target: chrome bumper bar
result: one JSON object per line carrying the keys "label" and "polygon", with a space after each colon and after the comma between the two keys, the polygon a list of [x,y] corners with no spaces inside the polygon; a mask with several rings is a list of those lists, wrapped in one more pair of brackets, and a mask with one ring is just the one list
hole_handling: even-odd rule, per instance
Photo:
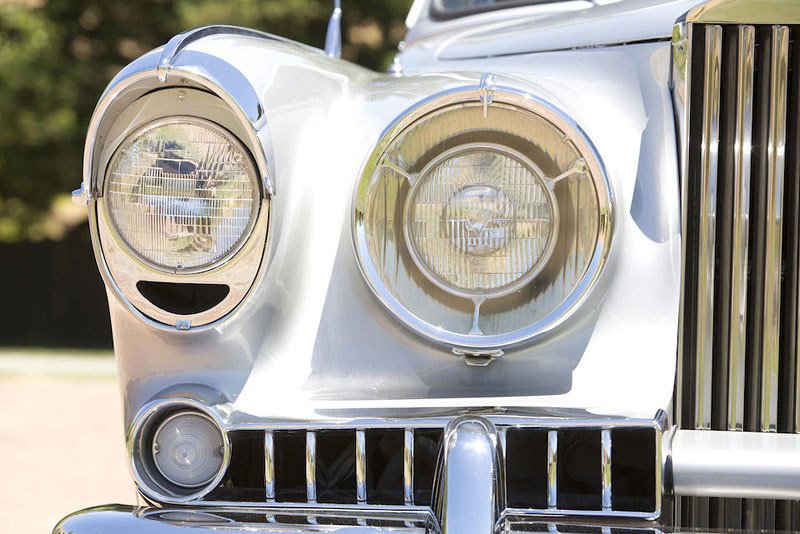
{"label": "chrome bumper bar", "polygon": [[681,496],[778,499],[800,500],[800,435],[788,434],[712,431],[677,430],[672,440],[667,467],[671,466],[672,478],[675,494]]}

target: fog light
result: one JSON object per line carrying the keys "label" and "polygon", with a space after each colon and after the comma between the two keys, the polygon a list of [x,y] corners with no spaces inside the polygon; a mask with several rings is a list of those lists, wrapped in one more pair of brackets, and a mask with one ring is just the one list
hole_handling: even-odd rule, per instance
{"label": "fog light", "polygon": [[220,430],[210,418],[197,412],[182,411],[172,415],[164,420],[155,432],[152,451],[154,462],[159,472],[169,481],[181,487],[192,488],[206,485],[217,476],[222,468],[225,448],[224,439]]}

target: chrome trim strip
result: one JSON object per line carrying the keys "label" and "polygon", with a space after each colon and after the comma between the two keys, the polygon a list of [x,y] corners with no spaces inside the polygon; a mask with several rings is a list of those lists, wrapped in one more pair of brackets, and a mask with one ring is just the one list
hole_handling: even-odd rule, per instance
{"label": "chrome trim strip", "polygon": [[681,226],[683,234],[681,241],[681,279],[678,334],[678,355],[676,369],[677,380],[674,395],[675,424],[682,425],[688,422],[683,421],[685,387],[684,382],[686,362],[685,346],[688,334],[684,318],[687,307],[693,304],[687,302],[687,264],[685,260],[688,256],[687,240],[685,234],[688,223],[688,153],[690,129],[688,120],[691,106],[691,72],[692,52],[691,41],[693,30],[691,25],[678,22],[673,26],[671,82],[678,134],[678,145],[680,160]]}
{"label": "chrome trim strip", "polygon": [[601,429],[601,458],[602,480],[602,509],[604,512],[612,510],[612,481],[611,477],[612,459],[612,442],[610,429]]}
{"label": "chrome trim strip", "polygon": [[414,428],[405,428],[404,433],[403,474],[403,486],[404,504],[407,506],[414,506]]}
{"label": "chrome trim strip", "polygon": [[776,25],[772,30],[771,68],[769,116],[767,203],[765,249],[764,300],[761,387],[761,406],[760,427],[762,432],[777,432],[778,375],[779,371],[781,287],[782,260],[783,196],[785,168],[786,118],[788,83],[789,39],[789,27]]}
{"label": "chrome trim strip", "polygon": [[357,429],[355,436],[356,482],[357,494],[357,502],[364,505],[367,501],[366,473],[367,467],[365,433],[365,429]]}
{"label": "chrome trim strip", "polygon": [[800,436],[780,433],[705,431],[677,430],[671,445],[671,463],[675,494],[685,496],[799,500],[800,494]]}
{"label": "chrome trim strip", "polygon": [[275,489],[275,460],[274,437],[272,431],[266,431],[264,435],[265,467],[265,483],[266,501],[269,503],[274,503],[276,498]]}
{"label": "chrome trim strip", "polygon": [[306,449],[305,456],[306,478],[306,486],[307,502],[310,504],[316,504],[317,498],[316,475],[316,432],[312,431],[306,431]]}
{"label": "chrome trim strip", "polygon": [[556,430],[549,430],[548,433],[547,471],[547,503],[548,509],[553,510],[557,509],[557,458],[558,434]]}
{"label": "chrome trim strip", "polygon": [[[178,55],[182,50],[194,42],[209,36],[225,34],[252,37],[276,41],[303,47],[310,51],[320,53],[321,51],[279,36],[248,28],[229,25],[209,25],[181,33],[171,38],[163,48],[157,65],[158,78],[162,83],[167,81],[171,69]],[[251,122],[256,123],[261,118],[260,114],[251,118]],[[263,109],[259,112],[263,114]]]}
{"label": "chrome trim strip", "polygon": [[715,260],[715,241],[717,194],[721,64],[722,42],[722,26],[708,26],[706,30],[705,40],[706,44],[705,66],[703,124],[701,159],[700,215],[698,256],[697,333],[697,360],[695,390],[695,410],[693,426],[698,429],[711,429],[711,393],[713,369],[714,266]]}
{"label": "chrome trim strip", "polygon": [[737,87],[737,107],[734,155],[734,170],[732,247],[730,320],[728,366],[728,430],[742,431],[744,427],[744,402],[746,345],[749,227],[753,118],[755,47],[755,28],[751,26],[740,26],[738,32]]}

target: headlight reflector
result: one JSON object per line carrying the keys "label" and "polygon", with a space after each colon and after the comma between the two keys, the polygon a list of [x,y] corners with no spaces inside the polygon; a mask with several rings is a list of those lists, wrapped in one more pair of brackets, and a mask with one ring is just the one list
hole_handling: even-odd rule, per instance
{"label": "headlight reflector", "polygon": [[260,191],[255,167],[246,149],[233,135],[210,121],[186,117],[174,117],[146,125],[125,140],[111,159],[106,176],[105,192],[110,217],[117,232],[129,249],[147,263],[159,269],[174,272],[196,272],[213,267],[237,251],[248,236],[258,214]]}
{"label": "headlight reflector", "polygon": [[170,482],[184,488],[194,488],[206,485],[218,474],[222,467],[224,454],[224,442],[222,434],[214,423],[205,415],[191,411],[176,412],[165,420],[156,431],[153,440],[153,460],[159,472]]}
{"label": "headlight reflector", "polygon": [[406,202],[406,236],[411,253],[421,270],[431,281],[450,293],[467,298],[498,297],[512,292],[535,275],[548,259],[554,243],[557,225],[557,207],[540,171],[523,156],[497,145],[466,145],[445,153],[429,164],[413,187]]}

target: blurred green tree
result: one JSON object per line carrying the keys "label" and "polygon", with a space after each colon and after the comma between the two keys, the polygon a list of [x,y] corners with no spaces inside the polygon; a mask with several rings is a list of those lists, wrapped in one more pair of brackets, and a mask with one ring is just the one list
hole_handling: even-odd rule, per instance
{"label": "blurred green tree", "polygon": [[[0,241],[38,240],[59,237],[76,214],[62,213],[68,204],[63,194],[80,183],[83,139],[91,113],[105,85],[125,64],[186,29],[215,22],[256,28],[322,47],[333,0],[59,0],[0,0],[0,201]],[[388,65],[404,32],[403,19],[411,0],[344,0],[344,57],[369,68],[382,69]]]}

